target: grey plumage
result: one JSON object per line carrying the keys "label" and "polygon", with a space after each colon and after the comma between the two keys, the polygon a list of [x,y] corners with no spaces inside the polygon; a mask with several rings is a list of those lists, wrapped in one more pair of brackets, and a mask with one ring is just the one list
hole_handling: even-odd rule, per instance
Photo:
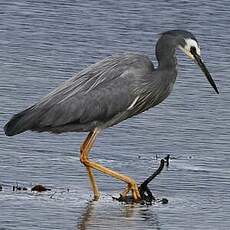
{"label": "grey plumage", "polygon": [[85,69],[46,96],[39,102],[25,110],[15,115],[4,127],[6,135],[11,136],[29,130],[41,132],[46,131],[57,133],[75,131],[90,131],[97,127],[104,128],[114,125],[126,119],[142,112],[160,103],[170,94],[177,75],[176,66],[175,49],[179,46],[185,47],[186,43],[185,38],[196,40],[192,34],[186,31],[175,30],[163,33],[157,43],[156,48],[156,56],[159,63],[159,67],[155,69],[150,59],[146,55],[128,53],[109,57]]}

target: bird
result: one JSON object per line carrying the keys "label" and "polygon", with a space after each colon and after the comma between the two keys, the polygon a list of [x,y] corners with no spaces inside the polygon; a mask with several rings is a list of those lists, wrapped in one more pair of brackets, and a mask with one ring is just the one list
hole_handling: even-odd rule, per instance
{"label": "bird", "polygon": [[137,115],[157,105],[167,98],[172,91],[177,75],[177,63],[176,54],[177,50],[181,50],[198,65],[217,94],[219,94],[218,89],[203,61],[201,57],[200,45],[195,37],[191,32],[184,30],[170,30],[161,33],[156,45],[155,50],[156,58],[158,62],[158,66],[154,67],[153,63],[149,57],[144,54],[126,52],[119,54],[114,54],[91,65],[81,71],[52,91],[35,104],[16,114],[5,124],[4,131],[7,136],[13,136],[29,130],[39,132],[48,132],[56,134],[67,132],[88,132],[87,136],[80,147],[80,161],[85,165],[93,192],[95,201],[99,199],[101,193],[98,188],[94,174],[94,169],[126,183],[126,187],[121,194],[122,197],[127,197],[130,193],[135,203],[142,199],[137,182],[132,178],[122,174],[93,161],[89,158],[89,154],[99,133],[104,129],[115,125],[127,119]]}

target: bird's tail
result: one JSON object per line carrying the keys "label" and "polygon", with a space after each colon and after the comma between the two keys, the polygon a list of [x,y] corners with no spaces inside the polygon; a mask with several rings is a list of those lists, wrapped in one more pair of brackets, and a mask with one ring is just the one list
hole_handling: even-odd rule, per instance
{"label": "bird's tail", "polygon": [[33,123],[33,119],[31,115],[31,109],[32,107],[29,108],[13,116],[9,121],[4,127],[5,134],[8,136],[13,136],[23,132],[30,129],[32,127]]}

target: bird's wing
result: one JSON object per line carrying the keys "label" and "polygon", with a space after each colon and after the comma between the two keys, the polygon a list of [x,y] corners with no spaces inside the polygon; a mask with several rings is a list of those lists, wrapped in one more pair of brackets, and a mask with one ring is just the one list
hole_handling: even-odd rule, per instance
{"label": "bird's wing", "polygon": [[106,122],[107,121],[117,114],[127,109],[133,102],[136,99],[137,95],[131,90],[137,82],[136,80],[147,73],[153,71],[153,65],[149,59],[143,55],[125,54],[127,55],[113,56],[103,60],[87,68],[65,83],[42,99],[39,103],[35,104],[30,110],[30,114],[34,114],[37,116],[30,116],[33,121],[33,129],[45,127],[56,127],[65,125],[71,123],[85,124],[89,122],[96,121]]}
{"label": "bird's wing", "polygon": [[101,87],[99,86],[90,90],[86,93],[72,93],[59,101],[47,109],[47,104],[41,108],[47,111],[40,116],[39,126],[43,127],[48,126],[55,127],[65,125],[69,123],[84,124],[94,121],[98,121],[105,122],[118,113],[126,109],[132,102],[134,95],[129,94],[129,83],[126,79],[130,79],[133,75],[125,73],[119,77],[119,82],[117,79],[113,79],[113,84],[105,84]]}

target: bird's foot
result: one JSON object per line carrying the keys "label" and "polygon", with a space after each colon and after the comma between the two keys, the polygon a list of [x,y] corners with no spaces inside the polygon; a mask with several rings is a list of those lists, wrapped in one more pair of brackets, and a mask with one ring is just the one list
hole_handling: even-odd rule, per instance
{"label": "bird's foot", "polygon": [[131,191],[134,202],[137,202],[138,203],[142,198],[140,194],[139,189],[136,183],[136,181],[133,185],[132,183],[130,190],[131,188]]}
{"label": "bird's foot", "polygon": [[93,199],[94,201],[98,201],[100,197],[100,193],[96,193],[98,194],[94,194],[94,198]]}
{"label": "bird's foot", "polygon": [[[163,169],[165,164],[165,160],[163,158],[160,162],[160,164],[157,170],[151,175],[138,187],[135,181],[131,181],[133,182],[129,184],[123,193],[121,193],[119,198],[113,198],[121,202],[130,203],[136,203],[151,204],[154,202],[158,202],[167,203],[167,199],[165,198],[164,198],[161,200],[155,198],[152,193],[148,187],[148,185],[156,176],[160,174],[160,173]],[[168,166],[169,162],[169,156],[168,154],[166,161],[166,165]],[[132,196],[128,195],[131,190]]]}
{"label": "bird's foot", "polygon": [[[151,204],[156,200],[154,196],[152,194],[149,188],[147,186],[143,191],[143,188],[141,187],[138,188],[138,190],[134,189],[131,189],[128,185],[124,192],[119,195],[121,196],[117,198],[113,197],[116,200],[120,202],[129,203],[136,203],[147,204]],[[128,193],[131,192],[131,194]]]}
{"label": "bird's foot", "polygon": [[[137,203],[141,202],[142,198],[138,187],[136,183],[136,182],[129,184],[125,190],[121,193],[119,198],[115,198],[113,199],[117,200],[121,202],[132,203]],[[131,192],[131,195],[128,194]]]}

